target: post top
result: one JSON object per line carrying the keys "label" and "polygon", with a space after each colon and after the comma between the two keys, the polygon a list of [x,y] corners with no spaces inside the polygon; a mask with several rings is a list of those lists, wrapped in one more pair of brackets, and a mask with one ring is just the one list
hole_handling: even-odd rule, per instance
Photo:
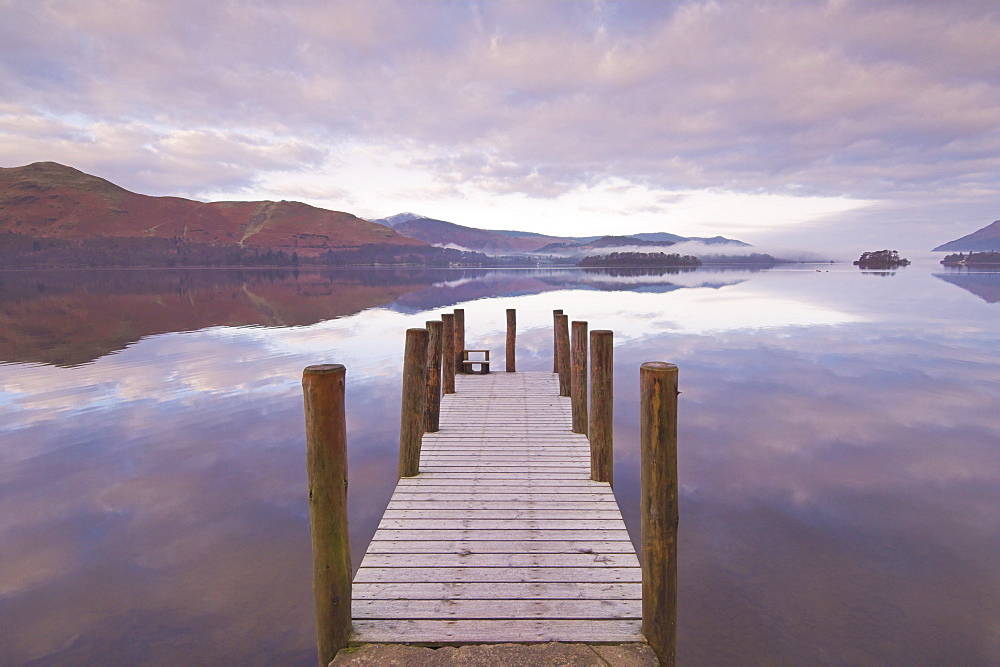
{"label": "post top", "polygon": [[661,372],[668,373],[677,371],[677,366],[672,363],[656,361],[649,361],[641,364],[641,370],[652,372]]}
{"label": "post top", "polygon": [[614,331],[610,330],[597,329],[595,330],[590,330],[590,334],[593,338],[593,336],[613,336]]}
{"label": "post top", "polygon": [[315,365],[310,365],[304,369],[303,374],[316,375],[332,374],[337,373],[342,373],[346,371],[346,367],[341,364],[317,364]]}

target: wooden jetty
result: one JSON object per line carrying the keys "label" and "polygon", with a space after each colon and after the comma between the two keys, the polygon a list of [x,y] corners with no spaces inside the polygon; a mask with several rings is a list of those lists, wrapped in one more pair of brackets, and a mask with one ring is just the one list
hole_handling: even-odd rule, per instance
{"label": "wooden jetty", "polygon": [[554,374],[514,372],[514,309],[507,310],[507,373],[489,373],[488,357],[481,375],[462,374],[466,359],[464,310],[406,332],[400,430],[399,482],[352,583],[346,506],[347,486],[345,368],[337,363],[306,367],[303,380],[319,665],[325,665],[348,643],[414,643],[428,645],[517,642],[649,643],[663,665],[675,664],[677,484],[676,452],[677,368],[671,363],[645,362],[640,370],[641,508],[642,531],[641,568],[612,491],[612,331],[589,331],[589,393],[587,322],[572,322],[573,346],[567,314],[554,310]]}
{"label": "wooden jetty", "polygon": [[572,433],[571,398],[559,396],[558,378],[552,373],[494,373],[456,376],[456,392],[442,399],[439,431],[423,435],[418,476],[401,478],[354,580],[352,612],[355,642],[406,642],[427,644],[552,641],[621,642],[641,641],[641,569],[609,483],[591,481],[590,444],[585,435]]}

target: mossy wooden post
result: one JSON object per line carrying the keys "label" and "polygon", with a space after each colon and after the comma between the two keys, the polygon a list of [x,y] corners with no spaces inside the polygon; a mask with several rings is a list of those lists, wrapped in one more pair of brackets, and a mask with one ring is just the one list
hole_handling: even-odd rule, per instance
{"label": "mossy wooden post", "polygon": [[302,380],[306,432],[308,492],[313,560],[313,580],[319,665],[324,667],[333,659],[339,650],[347,646],[351,628],[352,569],[350,557],[347,505],[347,461],[345,403],[345,366],[337,364],[312,365],[304,369]]}
{"label": "mossy wooden post", "polygon": [[425,417],[424,432],[438,432],[439,426],[441,387],[442,346],[443,323],[439,320],[425,322],[428,334],[426,365],[425,407],[424,409]]}
{"label": "mossy wooden post", "polygon": [[569,323],[568,316],[564,314],[557,314],[555,317],[555,323],[557,343],[557,356],[559,364],[558,369],[560,396],[570,396],[570,346]]}
{"label": "mossy wooden post", "polygon": [[642,631],[662,665],[674,665],[676,660],[677,562],[678,490],[677,455],[677,416],[678,370],[675,365],[662,362],[645,362],[640,367],[641,506],[642,580]]}
{"label": "mossy wooden post", "polygon": [[456,373],[465,373],[463,362],[463,352],[465,349],[465,313],[464,309],[454,309],[455,331],[455,355]]}
{"label": "mossy wooden post", "polygon": [[563,314],[563,309],[553,309],[553,320],[554,324],[553,331],[553,373],[559,373],[558,347],[558,333],[557,316]]}
{"label": "mossy wooden post", "polygon": [[507,329],[506,336],[506,372],[516,372],[515,353],[516,323],[516,309],[511,308],[506,310]]}
{"label": "mossy wooden post", "polygon": [[587,396],[588,336],[587,337],[588,323],[584,321],[572,321],[570,389],[572,414],[572,432],[586,434],[588,429]]}
{"label": "mossy wooden post", "polygon": [[400,438],[398,472],[399,477],[409,477],[417,475],[419,471],[420,448],[424,422],[424,405],[426,381],[426,359],[429,333],[427,329],[411,328],[406,331],[402,385],[402,393],[400,423]]}
{"label": "mossy wooden post", "polygon": [[455,393],[455,380],[456,366],[455,343],[455,318],[454,314],[442,314],[443,327],[442,332],[443,347],[442,351],[443,367],[443,379],[442,383],[443,387],[443,393],[447,394],[451,394]]}
{"label": "mossy wooden post", "polygon": [[601,482],[607,482],[613,486],[613,332],[609,330],[592,330],[590,334],[590,396],[589,429],[588,434],[591,446],[591,479]]}

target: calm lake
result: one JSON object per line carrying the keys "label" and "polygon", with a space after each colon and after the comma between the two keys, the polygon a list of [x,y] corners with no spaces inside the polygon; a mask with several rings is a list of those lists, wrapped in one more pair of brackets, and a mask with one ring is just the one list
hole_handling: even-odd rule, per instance
{"label": "calm lake", "polygon": [[465,308],[468,347],[491,349],[495,368],[503,368],[505,308],[518,309],[518,370],[551,371],[552,309],[615,333],[615,490],[634,542],[638,536],[638,367],[644,360],[670,361],[680,367],[679,662],[688,665],[754,664],[993,665],[1000,663],[1000,273],[948,271],[929,259],[889,274],[863,272],[850,265],[796,265],[759,271],[699,270],[681,273],[562,270],[120,271],[0,272],[0,664],[316,664],[300,371],[310,363],[343,363],[348,369],[349,502],[353,561],[358,564],[395,484],[403,332],[458,306]]}

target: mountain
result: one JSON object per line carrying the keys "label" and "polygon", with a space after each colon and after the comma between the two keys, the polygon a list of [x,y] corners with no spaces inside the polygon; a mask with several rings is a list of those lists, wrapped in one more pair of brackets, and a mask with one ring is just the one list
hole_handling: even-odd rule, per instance
{"label": "mountain", "polygon": [[688,240],[691,240],[686,237],[666,232],[656,232],[652,233],[646,233],[632,234],[630,236],[640,240],[672,243],[676,243]]}
{"label": "mountain", "polygon": [[573,254],[597,248],[618,248],[628,246],[664,246],[685,241],[696,241],[711,245],[728,245],[751,247],[750,244],[720,236],[710,237],[686,237],[665,232],[640,233],[627,236],[609,236],[563,237],[530,232],[507,230],[485,230],[436,219],[416,216],[412,213],[403,213],[374,221],[392,226],[398,233],[438,246],[454,245],[466,249],[494,255],[531,253],[548,254]]}
{"label": "mountain", "polygon": [[394,227],[398,224],[412,220],[419,219],[426,217],[422,215],[410,212],[404,212],[384,218],[376,219],[369,219],[370,222],[381,224],[390,227]]}
{"label": "mountain", "polygon": [[[689,237],[685,240],[699,242],[708,245],[724,245],[744,247],[753,247],[751,244],[717,235],[713,237]],[[635,235],[641,238],[646,235]]]}
{"label": "mountain", "polygon": [[420,218],[408,220],[395,224],[394,229],[399,233],[432,245],[447,246],[452,245],[489,254],[529,253],[544,245],[561,239],[554,237],[529,233],[499,232],[469,227],[450,222],[428,218]]}
{"label": "mountain", "polygon": [[643,240],[633,236],[603,236],[587,242],[561,242],[549,244],[538,249],[538,253],[565,254],[578,254],[597,249],[605,249],[642,246],[654,246],[661,247],[674,244],[673,241],[662,241]]}
{"label": "mountain", "polygon": [[319,255],[331,249],[359,248],[370,244],[421,247],[424,243],[398,234],[386,226],[366,221],[348,213],[328,210],[290,201],[238,201],[205,203],[177,197],[152,197],[131,192],[106,180],[54,162],[40,162],[21,167],[0,168],[0,234],[15,234],[37,239],[54,239],[77,242],[92,239],[168,239],[212,246],[232,246],[295,253],[305,257]]}
{"label": "mountain", "polygon": [[987,226],[967,235],[934,248],[933,251],[974,251],[978,252],[996,250],[1000,250],[1000,219]]}

